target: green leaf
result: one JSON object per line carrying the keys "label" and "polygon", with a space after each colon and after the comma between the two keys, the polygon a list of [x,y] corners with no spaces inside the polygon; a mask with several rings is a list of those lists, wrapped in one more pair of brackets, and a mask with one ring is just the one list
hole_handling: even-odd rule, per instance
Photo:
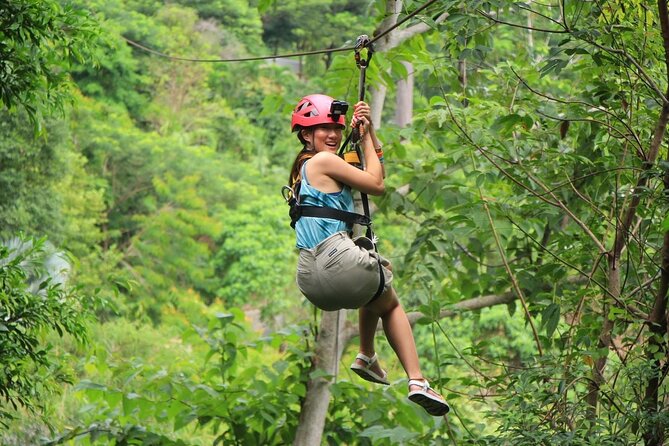
{"label": "green leaf", "polygon": [[76,384],[75,388],[79,390],[96,390],[105,391],[107,390],[107,386],[93,382],[89,380],[83,379]]}
{"label": "green leaf", "polygon": [[552,336],[556,329],[560,320],[561,315],[560,312],[560,306],[556,303],[550,303],[542,312],[542,324],[545,330],[546,336],[550,338]]}
{"label": "green leaf", "polygon": [[668,232],[669,230],[669,213],[667,213],[664,217],[660,225],[661,231],[664,232]]}
{"label": "green leaf", "polygon": [[197,414],[191,411],[183,411],[175,418],[173,426],[174,430],[177,431],[185,427],[194,421],[198,418]]}
{"label": "green leaf", "polygon": [[507,133],[522,121],[522,117],[515,113],[511,113],[513,114],[506,115],[496,119],[493,123],[491,127],[492,130],[502,133]]}

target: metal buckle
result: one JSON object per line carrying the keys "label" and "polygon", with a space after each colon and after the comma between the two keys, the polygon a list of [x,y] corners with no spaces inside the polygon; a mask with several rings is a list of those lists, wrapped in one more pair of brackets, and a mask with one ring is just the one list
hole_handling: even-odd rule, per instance
{"label": "metal buckle", "polygon": [[291,203],[290,202],[295,196],[294,192],[292,188],[286,185],[282,187],[281,192],[282,195],[284,199],[287,203]]}

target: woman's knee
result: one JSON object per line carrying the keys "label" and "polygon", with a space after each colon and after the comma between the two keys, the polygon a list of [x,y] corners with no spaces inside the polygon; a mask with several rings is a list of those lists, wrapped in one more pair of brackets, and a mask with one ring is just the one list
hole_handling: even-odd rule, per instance
{"label": "woman's knee", "polygon": [[393,309],[399,305],[399,301],[395,292],[391,285],[376,299],[369,303],[365,305],[365,308],[375,313],[379,316],[382,316]]}
{"label": "woman's knee", "polygon": [[386,260],[382,263],[385,268],[392,272],[393,271],[393,267],[391,262]]}

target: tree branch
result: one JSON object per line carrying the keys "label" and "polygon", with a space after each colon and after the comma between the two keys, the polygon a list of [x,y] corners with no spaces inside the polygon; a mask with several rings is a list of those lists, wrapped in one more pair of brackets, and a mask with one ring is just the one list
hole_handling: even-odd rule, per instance
{"label": "tree branch", "polygon": [[528,171],[525,172],[531,180],[537,184],[553,198],[555,205],[564,211],[584,231],[597,247],[600,253],[608,252],[602,243],[584,222],[579,219],[553,192],[550,192],[550,188],[544,184],[537,178]]}
{"label": "tree branch", "polygon": [[508,262],[496,228],[487,202],[483,197],[480,188],[479,189],[483,203],[498,251],[504,264],[505,269],[511,281],[514,290],[517,297],[520,301],[532,331],[538,351],[539,356],[543,356],[541,344],[537,330],[531,315],[525,298],[519,283]]}
{"label": "tree branch", "polygon": [[[536,95],[557,103],[568,105],[582,105],[589,108],[593,108],[611,117],[616,121],[623,125],[629,134],[633,136],[633,141],[637,147],[637,150],[642,150],[642,144],[638,136],[628,124],[614,113],[600,106],[583,101],[577,100],[566,100],[550,96],[535,89],[523,78],[515,71],[512,66],[511,70],[520,82],[531,92]],[[615,129],[611,125],[610,129]],[[548,115],[543,115],[551,118]],[[623,138],[627,140],[629,138]]]}
{"label": "tree branch", "polygon": [[[379,52],[385,52],[398,46],[407,40],[430,29],[428,24],[422,22],[411,26],[403,30],[395,30],[375,43],[375,50]],[[399,17],[401,2],[392,0],[388,0],[386,4],[386,18],[379,24],[374,32],[374,36],[381,34],[397,23]],[[446,12],[442,12],[435,20],[435,23],[442,23],[450,15]]]}
{"label": "tree branch", "polygon": [[[397,33],[397,38],[399,39],[399,43],[405,41],[417,35],[428,31],[431,27],[430,25],[424,22],[422,22],[415,25],[409,27]],[[443,12],[437,19],[433,20],[438,24],[444,21],[450,16],[447,12]]]}
{"label": "tree branch", "polygon": [[496,18],[485,12],[486,11],[478,10],[476,11],[481,15],[497,24],[500,24],[532,31],[547,33],[552,34],[561,34],[570,33],[570,30],[566,29],[561,29],[554,30],[538,28],[513,23],[504,21]]}
{"label": "tree branch", "polygon": [[667,98],[668,95],[663,93],[652,79],[646,72],[639,62],[630,54],[623,50],[604,46],[593,41],[583,40],[586,42],[604,51],[615,54],[621,55],[635,66],[639,75],[658,96],[663,104],[668,104],[669,102]]}
{"label": "tree branch", "polygon": [[[440,312],[438,317],[441,319],[453,317],[464,311],[474,311],[490,307],[511,303],[516,299],[516,294],[512,291],[501,294],[490,294],[469,299],[459,302]],[[358,336],[358,328],[357,324],[348,323],[344,330],[342,330],[341,340],[344,345],[349,343],[352,339]],[[410,312],[406,314],[412,327],[420,319],[426,316],[420,312]],[[382,325],[380,321],[376,331],[382,331]]]}

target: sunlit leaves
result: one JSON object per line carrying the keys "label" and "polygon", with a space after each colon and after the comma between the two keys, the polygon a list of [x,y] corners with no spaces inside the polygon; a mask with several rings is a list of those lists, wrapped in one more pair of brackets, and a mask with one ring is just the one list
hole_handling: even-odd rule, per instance
{"label": "sunlit leaves", "polygon": [[21,106],[35,126],[36,130],[40,130],[42,115],[58,111],[62,112],[67,101],[71,100],[70,84],[66,70],[71,62],[80,62],[87,57],[87,51],[94,42],[96,33],[96,25],[83,11],[61,6],[57,1],[32,2],[28,1],[3,2],[0,8],[0,67],[0,102],[7,108],[11,109],[15,106]]}
{"label": "sunlit leaves", "polygon": [[[135,440],[149,445],[153,438],[163,438],[164,444],[180,444],[193,438],[194,432],[203,441],[226,443],[242,439],[249,444],[285,444],[293,434],[299,415],[299,397],[304,395],[305,354],[301,351],[300,336],[291,330],[260,340],[243,321],[244,315],[239,309],[232,309],[230,313],[212,311],[207,323],[188,329],[181,329],[180,343],[187,348],[173,352],[162,348],[151,362],[144,362],[139,358],[104,356],[96,360],[112,378],[107,385],[91,381],[83,381],[77,386],[80,396],[90,403],[81,408],[79,415],[85,427],[102,414],[109,414],[110,429],[103,430],[104,436],[119,441],[131,431]],[[123,342],[124,337],[129,339],[133,330],[112,329],[113,342]],[[78,428],[64,434],[59,438],[72,438],[83,431]],[[197,357],[201,362],[195,362],[191,351],[202,352],[208,353]],[[87,435],[99,435],[93,428]],[[149,329],[149,336],[158,335]]]}
{"label": "sunlit leaves", "polygon": [[50,273],[45,262],[55,262],[59,254],[46,252],[43,240],[20,240],[10,243],[4,240],[0,247],[0,346],[2,356],[0,360],[0,397],[4,403],[0,413],[0,425],[4,425],[19,413],[16,409],[43,410],[47,396],[56,391],[62,384],[71,382],[72,377],[66,360],[54,351],[53,345],[43,338],[44,331],[53,331],[59,336],[69,335],[83,342],[87,338],[84,323],[86,311],[80,297],[63,282],[62,271]]}

